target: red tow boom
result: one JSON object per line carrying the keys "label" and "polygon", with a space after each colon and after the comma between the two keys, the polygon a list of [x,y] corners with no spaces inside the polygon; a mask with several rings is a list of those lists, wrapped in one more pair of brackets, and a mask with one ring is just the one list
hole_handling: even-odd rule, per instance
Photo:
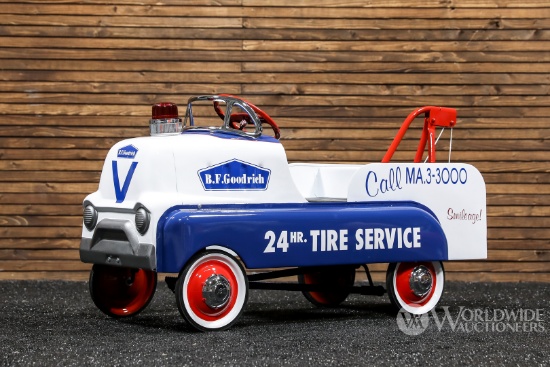
{"label": "red tow boom", "polygon": [[435,130],[436,126],[453,128],[456,124],[457,113],[456,109],[443,107],[426,106],[417,109],[411,113],[404,121],[382,160],[382,164],[390,161],[394,153],[413,120],[423,113],[425,114],[423,130],[416,153],[414,160],[415,164],[421,162],[426,145],[429,140],[428,153],[428,161],[433,164],[436,159],[435,134]]}

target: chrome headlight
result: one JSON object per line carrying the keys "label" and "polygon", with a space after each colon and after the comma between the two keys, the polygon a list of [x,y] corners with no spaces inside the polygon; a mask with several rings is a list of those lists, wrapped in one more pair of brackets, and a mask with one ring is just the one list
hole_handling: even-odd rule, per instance
{"label": "chrome headlight", "polygon": [[140,234],[144,235],[147,231],[149,226],[150,220],[150,214],[145,208],[141,207],[136,211],[135,218],[135,222],[136,228]]}
{"label": "chrome headlight", "polygon": [[97,211],[92,205],[88,205],[84,208],[83,217],[83,221],[85,226],[89,231],[93,230],[97,223],[98,215]]}

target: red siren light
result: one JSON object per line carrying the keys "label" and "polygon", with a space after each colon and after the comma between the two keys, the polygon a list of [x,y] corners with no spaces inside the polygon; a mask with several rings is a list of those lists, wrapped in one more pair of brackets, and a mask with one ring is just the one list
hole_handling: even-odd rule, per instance
{"label": "red siren light", "polygon": [[152,136],[165,135],[172,135],[181,133],[182,129],[182,121],[179,117],[177,104],[170,102],[160,102],[152,105],[152,118],[150,121],[150,130]]}
{"label": "red siren light", "polygon": [[152,119],[162,119],[177,118],[179,117],[178,112],[178,108],[176,104],[171,102],[162,102],[152,105]]}

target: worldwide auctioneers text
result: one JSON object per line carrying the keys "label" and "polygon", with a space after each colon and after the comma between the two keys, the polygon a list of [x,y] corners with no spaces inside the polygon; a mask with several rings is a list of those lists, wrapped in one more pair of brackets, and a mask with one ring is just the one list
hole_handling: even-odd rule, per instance
{"label": "worldwide auctioneers text", "polygon": [[540,308],[532,309],[484,309],[480,308],[472,309],[460,306],[457,312],[452,312],[449,306],[443,306],[443,314],[438,313],[435,309],[427,313],[419,315],[415,315],[401,309],[397,316],[397,324],[399,329],[404,333],[408,335],[418,335],[424,332],[429,326],[432,321],[439,331],[450,329],[452,332],[474,333],[503,333],[507,332],[518,333],[542,333],[547,332],[545,321],[545,309]]}

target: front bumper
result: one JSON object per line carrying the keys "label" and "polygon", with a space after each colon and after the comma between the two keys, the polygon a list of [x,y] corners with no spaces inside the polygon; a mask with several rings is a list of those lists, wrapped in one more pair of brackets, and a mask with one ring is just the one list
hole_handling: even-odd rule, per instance
{"label": "front bumper", "polygon": [[102,264],[152,270],[156,270],[156,252],[153,244],[145,243],[141,243],[138,235],[132,222],[128,220],[118,219],[103,219],[97,225],[94,231],[92,238],[82,238],[80,246],[80,260],[86,263]]}

